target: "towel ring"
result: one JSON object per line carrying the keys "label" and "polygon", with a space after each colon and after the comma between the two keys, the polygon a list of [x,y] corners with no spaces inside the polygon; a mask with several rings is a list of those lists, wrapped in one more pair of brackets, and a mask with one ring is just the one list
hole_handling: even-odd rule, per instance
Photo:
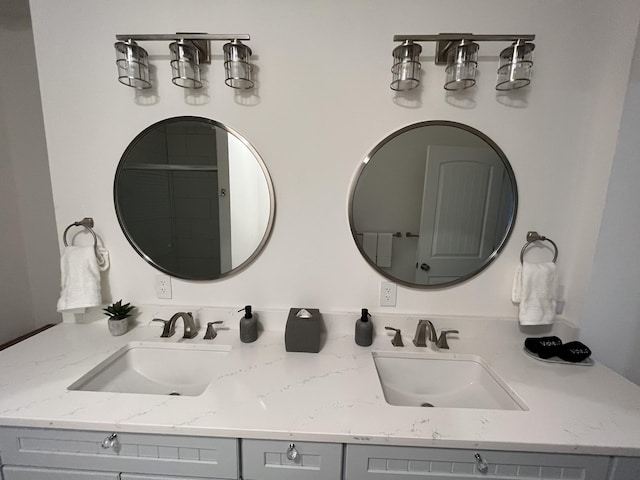
{"label": "towel ring", "polygon": [[520,256],[521,264],[523,264],[524,258],[524,254],[526,250],[533,242],[540,241],[546,241],[550,242],[553,246],[554,250],[554,254],[553,261],[555,263],[557,259],[558,255],[558,248],[555,242],[548,238],[544,236],[540,235],[535,231],[529,231],[526,237],[527,241],[523,247]]}
{"label": "towel ring", "polygon": [[69,246],[66,237],[68,232],[71,227],[81,226],[90,232],[93,237],[94,241],[94,251],[99,265],[104,265],[105,261],[103,257],[100,253],[98,249],[98,242],[97,237],[93,229],[94,225],[94,220],[90,217],[86,217],[81,220],[73,223],[66,227],[63,234],[63,242],[65,247]]}

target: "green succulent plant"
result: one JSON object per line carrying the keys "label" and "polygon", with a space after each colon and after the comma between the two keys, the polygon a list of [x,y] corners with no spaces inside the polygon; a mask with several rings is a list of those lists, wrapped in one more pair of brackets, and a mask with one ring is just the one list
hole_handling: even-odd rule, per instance
{"label": "green succulent plant", "polygon": [[103,310],[109,318],[111,320],[119,320],[124,319],[132,315],[129,313],[136,307],[127,303],[122,306],[122,299],[108,306],[108,307]]}

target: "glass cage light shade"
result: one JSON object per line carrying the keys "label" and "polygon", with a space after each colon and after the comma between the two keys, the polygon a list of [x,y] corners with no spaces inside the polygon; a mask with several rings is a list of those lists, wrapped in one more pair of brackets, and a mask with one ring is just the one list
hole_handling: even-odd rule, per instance
{"label": "glass cage light shade", "polygon": [[518,89],[526,86],[531,83],[531,74],[533,63],[533,51],[535,48],[535,44],[521,40],[517,40],[512,45],[501,52],[499,58],[499,67],[497,71],[497,75],[496,90],[504,91]]}
{"label": "glass cage light shade", "polygon": [[200,74],[199,55],[198,49],[192,44],[187,41],[182,40],[170,43],[172,78],[172,82],[176,85],[185,88],[197,89],[202,87]]}
{"label": "glass cage light shade", "polygon": [[249,89],[253,88],[254,84],[252,77],[252,72],[253,68],[250,61],[250,57],[252,53],[251,49],[237,40],[233,40],[223,46],[225,75],[225,84],[230,87],[238,89]]}
{"label": "glass cage light shade", "polygon": [[420,86],[420,72],[421,66],[419,58],[423,48],[418,44],[413,43],[410,39],[393,49],[392,56],[393,56],[392,75],[392,81],[390,85],[391,89],[397,91],[406,91],[414,89]]}
{"label": "glass cage light shade", "polygon": [[475,85],[476,81],[477,62],[479,46],[477,43],[463,39],[457,44],[450,47],[447,54],[446,80],[443,89],[452,91],[466,89]]}
{"label": "glass cage light shade", "polygon": [[114,46],[116,53],[116,63],[118,71],[118,81],[127,86],[138,89],[146,89],[151,87],[148,59],[148,53],[133,40],[129,40],[125,42],[116,42]]}

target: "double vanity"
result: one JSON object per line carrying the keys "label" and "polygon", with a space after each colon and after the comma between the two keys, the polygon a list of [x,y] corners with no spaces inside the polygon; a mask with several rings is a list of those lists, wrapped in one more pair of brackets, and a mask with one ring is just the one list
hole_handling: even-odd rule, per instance
{"label": "double vanity", "polygon": [[[355,313],[323,313],[326,330],[319,353],[286,352],[284,334],[287,311],[258,311],[263,330],[255,343],[240,342],[236,309],[202,309],[197,315],[200,324],[226,322],[213,340],[201,329],[194,338],[162,337],[163,327],[153,321],[192,308],[140,306],[136,326],[123,336],[111,337],[98,308],[0,352],[0,463],[3,480],[234,480],[409,480],[516,479],[629,480],[640,479],[640,388],[601,365],[545,363],[524,354],[523,341],[529,335],[557,335],[565,341],[576,339],[577,331],[563,320],[546,329],[521,331],[515,319],[441,317],[418,323],[424,316],[373,314],[376,334],[372,346],[362,348],[354,342]],[[516,176],[505,154],[489,137],[469,126],[449,121],[426,121],[399,129],[379,143],[361,163],[349,196],[349,223],[355,248],[375,271],[395,283],[424,290],[451,287],[472,278],[493,262],[511,236],[518,208]],[[164,274],[191,281],[221,280],[249,266],[267,245],[275,219],[275,192],[265,163],[247,140],[224,124],[201,117],[173,117],[150,126],[136,137],[123,153],[114,178],[115,211],[126,240],[145,261]],[[435,341],[411,341],[418,325],[429,325]],[[385,327],[402,332],[388,337]]]}
{"label": "double vanity", "polygon": [[[352,333],[357,314],[324,313],[327,334],[319,354],[286,352],[284,347],[283,312],[259,312],[265,329],[254,344],[240,343],[236,322],[231,322],[212,340],[203,339],[204,329],[193,339],[182,339],[179,331],[170,338],[161,338],[162,327],[149,321],[157,313],[148,308],[134,328],[121,337],[110,337],[104,320],[57,326],[0,353],[0,456],[4,480],[77,479],[242,479],[377,480],[490,478],[495,479],[635,479],[640,467],[640,388],[596,362],[593,366],[545,363],[527,356],[522,349],[524,334],[513,319],[433,317],[436,330],[457,329],[461,334],[449,336],[450,350],[413,346],[412,339],[419,316],[373,315],[376,334],[372,347],[357,347]],[[384,326],[400,328],[405,347],[393,346]],[[575,331],[561,320],[552,331],[567,340]]]}

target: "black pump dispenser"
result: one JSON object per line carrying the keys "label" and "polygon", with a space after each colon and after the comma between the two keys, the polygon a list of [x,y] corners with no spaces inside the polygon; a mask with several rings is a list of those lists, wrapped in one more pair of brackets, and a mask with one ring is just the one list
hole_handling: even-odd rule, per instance
{"label": "black pump dispenser", "polygon": [[248,305],[243,308],[245,309],[240,309],[239,312],[243,310],[245,311],[245,315],[240,321],[240,326],[239,330],[240,336],[240,340],[244,343],[250,343],[256,340],[258,335],[257,322],[252,313],[252,309],[251,305]]}
{"label": "black pump dispenser", "polygon": [[369,346],[372,344],[373,334],[373,325],[369,318],[370,314],[368,313],[368,309],[364,308],[361,311],[361,318],[356,322],[355,329],[355,341],[357,345],[364,346]]}

